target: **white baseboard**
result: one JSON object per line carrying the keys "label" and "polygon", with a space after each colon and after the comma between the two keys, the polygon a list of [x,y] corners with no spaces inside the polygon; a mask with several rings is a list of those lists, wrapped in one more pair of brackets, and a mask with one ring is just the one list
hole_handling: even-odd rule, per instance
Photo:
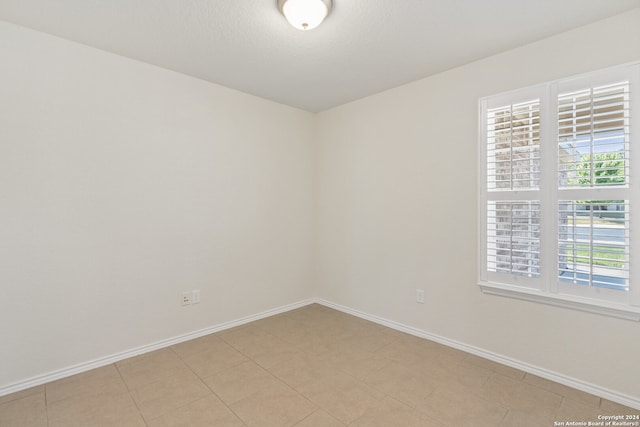
{"label": "white baseboard", "polygon": [[309,305],[314,303],[315,299],[309,299],[264,311],[260,313],[195,331],[142,346],[61,369],[37,376],[21,381],[0,387],[0,396],[6,395],[80,373],[111,364],[121,360],[153,351],[206,335],[228,329],[248,323]]}
{"label": "white baseboard", "polygon": [[146,345],[108,356],[75,365],[0,387],[0,397],[9,394],[103,366],[128,358],[163,348],[206,335],[217,332],[316,303],[406,333],[443,344],[550,380],[609,400],[627,406],[640,410],[640,399],[617,392],[574,378],[491,352],[484,349],[453,340],[358,310],[318,298],[314,298],[264,311],[259,313]]}
{"label": "white baseboard", "polygon": [[473,346],[434,334],[396,322],[347,307],[317,298],[315,302],[325,306],[406,333],[423,338],[479,356],[523,371],[606,399],[614,402],[640,410],[640,399],[602,387],[571,377],[532,365]]}

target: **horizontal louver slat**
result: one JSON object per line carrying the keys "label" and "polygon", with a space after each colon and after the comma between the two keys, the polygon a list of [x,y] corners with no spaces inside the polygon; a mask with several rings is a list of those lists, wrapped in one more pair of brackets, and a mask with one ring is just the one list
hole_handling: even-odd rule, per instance
{"label": "horizontal louver slat", "polygon": [[560,94],[558,100],[558,181],[560,188],[583,188],[627,185],[629,179],[629,122],[630,118],[629,103],[630,89],[627,81],[613,84]]}
{"label": "horizontal louver slat", "polygon": [[640,288],[630,283],[637,278],[631,270],[637,256],[631,247],[640,236],[630,228],[630,208],[640,203],[635,162],[639,117],[634,117],[640,104],[640,62],[484,97],[480,101],[480,179],[478,185],[480,228],[479,242],[480,282],[482,288],[503,295],[524,295],[528,299],[539,292],[541,299],[590,305],[640,307]]}
{"label": "horizontal louver slat", "polygon": [[629,200],[559,200],[558,205],[558,277],[560,281],[582,285],[621,290],[628,290],[629,286]]}
{"label": "horizontal louver slat", "polygon": [[540,143],[540,104],[539,99],[527,102],[490,109],[487,115],[486,123],[487,135],[487,182],[489,191],[520,189],[535,189],[539,187]]}
{"label": "horizontal louver slat", "polygon": [[540,273],[540,203],[536,201],[492,201],[488,202],[487,219],[487,249],[488,253],[487,262],[488,271],[499,272],[530,277],[538,277]]}

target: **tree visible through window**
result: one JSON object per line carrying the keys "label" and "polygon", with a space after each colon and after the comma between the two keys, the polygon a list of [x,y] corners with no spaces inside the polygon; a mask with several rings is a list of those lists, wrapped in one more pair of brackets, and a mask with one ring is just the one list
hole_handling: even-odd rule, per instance
{"label": "tree visible through window", "polygon": [[[628,183],[627,169],[629,145],[629,82],[623,81],[573,92],[558,94],[559,188],[577,188],[586,196],[601,196],[604,189],[624,186]],[[623,290],[629,290],[629,265],[628,200],[603,200],[594,198],[580,200],[562,200],[558,202],[558,278],[562,281],[580,285]]]}
{"label": "tree visible through window", "polygon": [[631,207],[635,206],[630,177],[632,167],[630,158],[632,111],[632,86],[640,73],[640,65],[565,80],[481,100],[482,158],[481,213],[482,217],[481,282],[535,289],[550,294],[566,294],[629,303],[631,246]]}

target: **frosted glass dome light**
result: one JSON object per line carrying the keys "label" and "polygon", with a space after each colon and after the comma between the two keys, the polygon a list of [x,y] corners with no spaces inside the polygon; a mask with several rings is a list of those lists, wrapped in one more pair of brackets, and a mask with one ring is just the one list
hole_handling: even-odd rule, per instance
{"label": "frosted glass dome light", "polygon": [[300,30],[310,30],[321,24],[328,14],[332,5],[332,0],[278,0],[278,6],[285,17],[292,26]]}

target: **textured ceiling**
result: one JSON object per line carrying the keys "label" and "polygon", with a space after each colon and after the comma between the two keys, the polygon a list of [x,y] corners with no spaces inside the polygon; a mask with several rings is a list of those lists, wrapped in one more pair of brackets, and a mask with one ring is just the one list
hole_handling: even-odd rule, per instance
{"label": "textured ceiling", "polygon": [[276,0],[0,0],[0,19],[18,24],[216,83],[278,102],[316,112],[424,77],[518,46],[638,7],[640,0],[335,0],[333,10],[325,22],[315,30],[302,32],[291,27],[277,9]]}

